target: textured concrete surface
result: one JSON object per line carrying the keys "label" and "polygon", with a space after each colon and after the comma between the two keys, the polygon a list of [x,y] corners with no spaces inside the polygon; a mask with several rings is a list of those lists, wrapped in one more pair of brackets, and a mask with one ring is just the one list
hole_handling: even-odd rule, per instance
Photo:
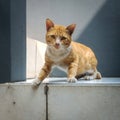
{"label": "textured concrete surface", "polygon": [[42,85],[36,90],[34,90],[32,89],[30,84],[20,84],[16,83],[14,84],[8,84],[0,85],[0,120],[45,120],[46,114],[45,100],[44,89],[44,85]]}
{"label": "textured concrete surface", "polygon": [[[68,83],[66,82],[66,78],[48,78],[37,88],[39,89],[32,89],[32,85],[31,84],[32,80],[28,80],[25,82],[8,83],[4,84],[0,84],[0,120],[54,120],[119,120],[120,118],[120,113],[119,115],[120,109],[120,78],[104,78],[100,80],[92,80],[90,81],[80,80],[76,83]],[[45,93],[45,86],[49,87],[47,92],[46,90],[46,96]]]}

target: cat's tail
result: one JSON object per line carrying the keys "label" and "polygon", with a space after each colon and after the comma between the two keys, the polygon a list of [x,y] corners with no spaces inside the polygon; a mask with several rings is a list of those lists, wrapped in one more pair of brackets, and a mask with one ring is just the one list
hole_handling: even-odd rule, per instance
{"label": "cat's tail", "polygon": [[96,73],[95,78],[96,79],[101,79],[102,77],[101,73],[97,71],[96,71],[95,75]]}

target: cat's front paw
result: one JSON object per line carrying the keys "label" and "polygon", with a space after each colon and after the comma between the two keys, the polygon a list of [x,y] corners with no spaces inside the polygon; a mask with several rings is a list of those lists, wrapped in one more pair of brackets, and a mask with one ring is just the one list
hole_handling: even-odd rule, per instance
{"label": "cat's front paw", "polygon": [[32,83],[33,87],[36,87],[40,85],[42,81],[37,78],[38,79],[35,79]]}
{"label": "cat's front paw", "polygon": [[77,80],[74,76],[73,78],[69,78],[66,80],[70,83],[74,83],[78,81]]}

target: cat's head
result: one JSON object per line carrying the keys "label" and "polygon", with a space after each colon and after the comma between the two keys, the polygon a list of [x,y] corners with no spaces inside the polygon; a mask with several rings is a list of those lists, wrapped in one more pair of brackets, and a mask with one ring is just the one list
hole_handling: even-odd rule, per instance
{"label": "cat's head", "polygon": [[76,26],[76,24],[72,24],[66,27],[59,25],[55,25],[50,19],[46,19],[46,32],[47,30],[46,37],[46,41],[47,45],[53,48],[53,49],[57,49],[60,50],[58,49],[68,48],[70,45],[72,40],[71,36],[74,31],[74,30]]}

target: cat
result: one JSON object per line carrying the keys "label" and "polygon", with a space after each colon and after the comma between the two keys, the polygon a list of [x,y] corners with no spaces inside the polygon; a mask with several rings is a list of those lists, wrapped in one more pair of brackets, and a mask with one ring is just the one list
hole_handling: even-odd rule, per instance
{"label": "cat", "polygon": [[40,84],[50,73],[52,68],[55,66],[57,66],[61,68],[67,72],[67,81],[70,82],[76,82],[78,78],[85,77],[83,78],[89,80],[92,79],[101,79],[101,73],[97,71],[97,60],[95,55],[91,49],[83,44],[72,41],[72,33],[73,33],[76,26],[76,24],[72,24],[66,27],[61,25],[55,25],[52,20],[48,19],[46,19],[46,42],[47,46],[45,56],[45,61],[44,65],[41,70],[38,77],[33,83],[34,86],[36,86]]}

